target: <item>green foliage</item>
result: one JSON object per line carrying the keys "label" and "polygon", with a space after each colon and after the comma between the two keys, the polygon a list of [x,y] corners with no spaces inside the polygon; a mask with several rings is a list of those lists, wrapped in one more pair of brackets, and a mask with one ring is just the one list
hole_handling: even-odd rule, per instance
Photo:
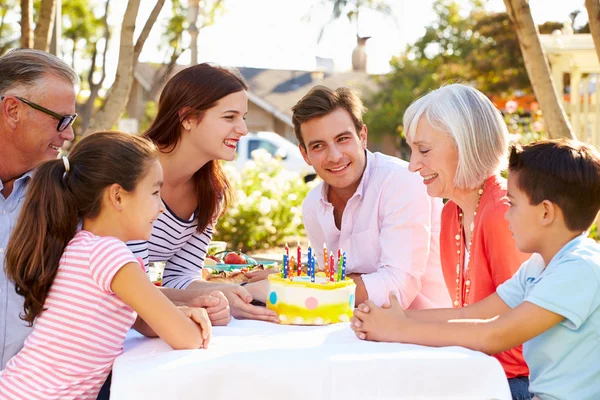
{"label": "green foliage", "polygon": [[[14,17],[15,12],[18,8],[19,4],[18,0],[3,0],[0,4],[0,56],[12,48],[18,47],[20,35],[19,26]],[[11,13],[13,18],[11,19]]]}
{"label": "green foliage", "polygon": [[236,201],[219,220],[214,239],[228,242],[230,248],[239,249],[246,251],[267,248],[283,243],[289,237],[305,237],[305,232],[302,219],[301,205],[309,190],[316,185],[315,181],[306,184],[299,173],[287,171],[283,168],[280,161],[271,157],[265,150],[258,150],[253,152],[253,160],[246,165],[241,175],[236,171],[232,163],[223,164],[235,190]]}
{"label": "green foliage", "polygon": [[596,225],[595,223],[591,228],[589,233],[589,237],[599,242],[600,242],[600,234],[597,223]]}
{"label": "green foliage", "polygon": [[458,2],[447,0],[436,0],[433,5],[437,18],[426,30],[425,34],[412,45],[408,46],[404,54],[390,61],[392,72],[380,79],[382,90],[372,95],[364,101],[369,110],[365,115],[365,121],[370,129],[370,137],[376,140],[386,135],[403,135],[402,124],[402,117],[409,104],[417,98],[444,84],[456,82],[469,82],[489,96],[510,97],[514,92],[531,93],[531,89],[519,46],[517,37],[506,13],[489,13],[485,10],[481,1],[472,1],[470,11],[465,14]]}

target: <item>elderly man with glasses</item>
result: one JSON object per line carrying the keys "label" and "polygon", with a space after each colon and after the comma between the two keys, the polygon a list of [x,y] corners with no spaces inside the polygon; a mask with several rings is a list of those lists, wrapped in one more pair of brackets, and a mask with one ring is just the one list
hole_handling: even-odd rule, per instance
{"label": "elderly man with glasses", "polygon": [[11,51],[0,58],[0,321],[0,370],[8,360],[20,350],[26,337],[32,331],[18,316],[23,310],[23,299],[15,291],[14,286],[4,275],[4,257],[12,227],[15,225],[33,169],[41,162],[56,158],[64,144],[75,137],[71,126],[77,116],[75,108],[77,76],[71,68],[58,58],[45,52],[28,49],[20,49]]}

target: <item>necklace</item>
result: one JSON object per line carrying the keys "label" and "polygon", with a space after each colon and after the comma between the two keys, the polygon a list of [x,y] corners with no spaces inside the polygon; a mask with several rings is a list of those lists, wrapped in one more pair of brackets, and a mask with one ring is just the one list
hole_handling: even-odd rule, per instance
{"label": "necklace", "polygon": [[[463,212],[459,207],[459,223],[458,232],[455,237],[457,247],[458,261],[456,267],[456,272],[457,276],[456,281],[456,296],[453,304],[455,308],[464,307],[468,305],[468,300],[471,282],[470,279],[470,270],[469,266],[471,258],[470,256],[465,268],[461,268],[464,261],[464,256],[461,250],[461,241],[463,229]],[[472,250],[471,246],[476,217],[481,197],[483,193],[483,186],[478,191],[478,198],[477,203],[470,226],[468,241],[465,245],[465,250]]]}

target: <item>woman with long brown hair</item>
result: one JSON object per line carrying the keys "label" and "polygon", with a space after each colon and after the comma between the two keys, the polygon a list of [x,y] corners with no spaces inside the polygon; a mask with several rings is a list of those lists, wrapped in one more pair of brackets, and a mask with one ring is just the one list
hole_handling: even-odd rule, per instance
{"label": "woman with long brown hair", "polygon": [[126,333],[132,326],[147,336],[159,336],[175,349],[192,349],[207,346],[210,338],[211,326],[206,310],[201,308],[175,307],[147,278],[136,259],[124,242],[149,238],[153,222],[163,210],[160,195],[163,175],[155,145],[144,138],[117,132],[99,132],[83,138],[74,148],[69,156],[42,164],[34,176],[7,250],[5,269],[18,294],[25,298],[22,319],[34,327],[20,352],[11,359],[0,373],[0,398],[33,399],[95,397],[110,371],[115,358],[122,353]]}
{"label": "woman with long brown hair", "polygon": [[205,63],[189,67],[179,72],[168,81],[160,97],[157,116],[144,135],[156,143],[160,151],[159,159],[164,171],[164,184],[162,194],[165,210],[154,224],[151,239],[146,242],[128,244],[135,254],[142,257],[146,265],[150,262],[165,262],[162,283],[164,287],[179,289],[198,289],[207,293],[217,289],[223,292],[229,302],[233,317],[277,321],[276,313],[250,304],[254,297],[262,300],[265,291],[264,282],[252,283],[245,286],[215,284],[204,281],[201,274],[208,245],[212,237],[216,221],[226,208],[231,198],[231,186],[220,164],[220,160],[234,161],[238,140],[247,133],[245,118],[248,109],[247,84],[237,70]]}

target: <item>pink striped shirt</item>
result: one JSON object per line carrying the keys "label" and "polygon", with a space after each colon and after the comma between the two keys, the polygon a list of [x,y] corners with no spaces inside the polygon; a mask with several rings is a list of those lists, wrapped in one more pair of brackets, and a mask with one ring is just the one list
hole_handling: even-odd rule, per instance
{"label": "pink striped shirt", "polygon": [[111,282],[117,271],[127,263],[138,262],[124,243],[114,237],[98,237],[87,231],[79,231],[69,243],[60,260],[57,274],[44,304],[44,311],[37,317],[33,331],[25,341],[23,349],[7,363],[5,369],[0,372],[0,399],[95,399],[110,371],[115,358],[122,353],[125,336],[138,315],[111,290]]}

